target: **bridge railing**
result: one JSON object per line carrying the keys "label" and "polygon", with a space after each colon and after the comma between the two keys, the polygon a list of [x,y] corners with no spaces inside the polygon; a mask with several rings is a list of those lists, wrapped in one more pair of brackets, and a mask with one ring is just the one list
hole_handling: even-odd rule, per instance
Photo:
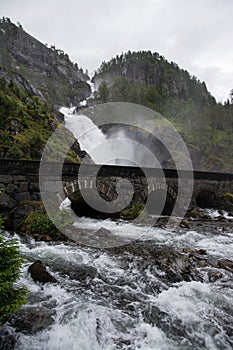
{"label": "bridge railing", "polygon": [[[145,176],[142,168],[138,167],[125,166],[103,165],[87,164],[82,166],[84,171],[81,173],[89,175],[94,174],[99,168],[98,176],[108,177],[106,176],[137,177]],[[40,161],[32,160],[22,160],[4,159],[0,159],[0,174],[38,174],[40,167]],[[191,175],[195,179],[200,179],[214,181],[229,181],[233,180],[233,173],[224,173],[210,172],[179,170],[179,172],[174,169],[163,169],[164,175],[167,178],[178,178],[178,174],[180,178],[190,178]],[[80,164],[76,163],[63,163],[62,174],[67,176],[72,175],[78,175]],[[62,163],[56,162],[47,162],[43,169],[43,175],[56,175]],[[154,177],[161,176],[161,169],[149,168],[145,168],[147,177]]]}

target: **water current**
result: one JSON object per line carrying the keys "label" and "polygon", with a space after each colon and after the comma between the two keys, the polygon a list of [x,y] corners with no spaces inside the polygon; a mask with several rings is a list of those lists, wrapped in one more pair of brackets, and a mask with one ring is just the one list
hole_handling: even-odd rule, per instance
{"label": "water current", "polygon": [[[114,235],[128,234],[135,237],[135,242],[130,244],[128,248],[97,249],[80,246],[74,243],[57,243],[35,242],[32,238],[20,239],[20,249],[26,260],[23,267],[19,285],[24,285],[30,290],[29,303],[23,308],[34,307],[42,308],[45,315],[52,312],[52,321],[50,325],[35,334],[26,334],[22,329],[17,332],[18,339],[14,349],[21,350],[43,349],[56,350],[91,350],[140,349],[145,350],[166,349],[233,349],[233,287],[232,272],[218,268],[222,275],[220,279],[210,282],[207,274],[214,269],[208,266],[197,266],[198,278],[187,281],[174,278],[155,262],[159,249],[161,254],[168,249],[171,260],[174,252],[181,252],[184,247],[195,249],[205,249],[210,260],[215,263],[220,259],[232,259],[233,243],[233,229],[230,223],[226,223],[224,230],[214,223],[201,226],[195,226],[191,229],[180,229],[176,232],[171,232],[167,229],[155,228],[150,229],[150,239],[142,239],[148,227],[134,225],[126,222],[81,218],[76,227],[96,228],[98,225],[112,231]],[[41,285],[33,281],[27,271],[29,264],[38,259],[42,260],[49,270],[57,279],[59,283]],[[91,269],[84,279],[78,273],[84,269]]]}

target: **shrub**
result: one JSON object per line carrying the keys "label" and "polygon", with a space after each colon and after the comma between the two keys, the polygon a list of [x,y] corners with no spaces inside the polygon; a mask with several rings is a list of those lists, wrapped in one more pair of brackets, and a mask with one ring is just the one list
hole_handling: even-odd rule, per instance
{"label": "shrub", "polygon": [[[54,224],[49,217],[48,214],[41,213],[37,212],[31,212],[27,217],[24,222],[24,224],[27,228],[27,233],[31,233],[33,235],[37,235],[41,236],[48,235],[53,239],[56,240],[65,239],[66,241],[66,236],[64,236]],[[65,226],[70,225],[72,224],[72,220],[68,212],[69,211],[58,211],[54,216],[54,222],[56,222],[61,229],[67,227]]]}
{"label": "shrub", "polygon": [[19,278],[20,270],[23,260],[20,254],[18,245],[18,241],[14,239],[6,240],[2,235],[1,229],[3,224],[3,219],[0,215],[0,320],[5,316],[17,310],[20,306],[26,302],[26,298],[27,290],[24,288],[16,288],[14,285],[18,278]]}
{"label": "shrub", "polygon": [[136,202],[130,209],[126,209],[121,212],[121,217],[122,219],[126,219],[131,220],[136,218],[140,215],[144,208],[143,204],[139,202]]}

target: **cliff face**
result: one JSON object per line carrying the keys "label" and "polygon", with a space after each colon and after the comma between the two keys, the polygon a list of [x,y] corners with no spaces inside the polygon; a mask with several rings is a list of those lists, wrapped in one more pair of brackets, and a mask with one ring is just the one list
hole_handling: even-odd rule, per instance
{"label": "cliff face", "polygon": [[[104,62],[96,72],[93,79],[97,89],[95,96],[95,103],[112,102],[128,102],[146,106],[158,112],[168,119],[174,126],[184,140],[189,150],[193,163],[193,169],[207,171],[232,172],[232,161],[230,157],[233,151],[232,135],[233,129],[233,110],[232,106],[229,102],[224,105],[217,103],[214,98],[208,91],[204,82],[199,81],[196,77],[192,76],[186,71],[180,68],[173,62],[169,62],[162,56],[157,53],[153,53],[149,51],[129,52],[111,59],[109,62]],[[179,151],[179,144],[173,142],[170,148]],[[164,166],[172,166],[172,164],[167,164]],[[169,131],[164,133],[169,136]]]}
{"label": "cliff face", "polygon": [[111,59],[109,62],[103,62],[93,78],[94,83],[98,87],[104,80],[109,86],[113,87],[117,79],[126,79],[135,84],[142,82],[147,86],[155,88],[158,94],[163,97],[176,98],[186,100],[190,99],[199,104],[212,104],[216,101],[207,90],[205,83],[201,83],[196,77],[192,77],[187,71],[179,68],[177,64],[173,62],[169,63],[164,57],[155,52],[146,51],[132,52],[129,51],[126,53]]}
{"label": "cliff face", "polygon": [[[85,82],[89,79],[78,66],[70,61],[68,55],[54,48],[50,49],[28,34],[20,27],[16,26],[8,20],[2,19],[0,22],[0,158],[27,159],[40,159],[42,152],[47,141],[55,129],[59,126],[59,122],[63,122],[63,115],[57,110],[57,106],[73,104],[77,105],[77,103],[90,95],[90,86]],[[81,151],[78,142],[75,142],[71,149],[67,154],[66,161],[81,162],[79,161],[86,153]],[[58,141],[50,151],[51,160],[59,160],[60,156],[60,152],[63,148],[63,141]],[[67,131],[67,138],[72,137]]]}
{"label": "cliff face", "polygon": [[19,27],[10,22],[1,20],[0,25],[0,65],[8,71],[13,71],[24,77],[30,83],[33,88],[41,97],[54,105],[65,105],[70,104],[77,105],[78,102],[86,98],[90,95],[91,91],[89,84],[87,84],[88,76],[83,73],[82,69],[78,68],[77,64],[73,64],[69,59],[68,55],[54,47],[49,48],[25,32],[20,25]]}

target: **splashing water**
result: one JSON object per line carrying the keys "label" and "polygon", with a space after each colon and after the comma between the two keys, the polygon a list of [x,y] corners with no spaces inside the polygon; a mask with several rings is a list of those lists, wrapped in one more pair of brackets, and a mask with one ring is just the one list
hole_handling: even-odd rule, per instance
{"label": "splashing water", "polygon": [[96,164],[109,164],[114,165],[135,166],[133,165],[148,167],[159,167],[159,163],[153,154],[141,143],[130,139],[125,133],[123,129],[116,132],[110,135],[105,135],[97,125],[95,125],[91,119],[84,115],[74,114],[75,108],[67,108],[63,107],[59,110],[65,115],[65,127],[72,132],[74,136],[78,141],[82,150],[85,150]]}

